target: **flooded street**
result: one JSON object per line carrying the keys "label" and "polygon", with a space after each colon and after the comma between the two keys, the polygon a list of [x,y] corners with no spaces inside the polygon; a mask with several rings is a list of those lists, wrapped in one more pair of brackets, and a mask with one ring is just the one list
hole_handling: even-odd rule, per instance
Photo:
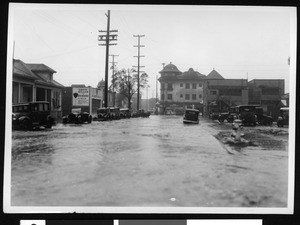
{"label": "flooded street", "polygon": [[92,124],[74,125],[57,124],[52,130],[32,131],[28,132],[20,131],[13,131],[12,140],[11,206],[172,206],[205,207],[286,207],[287,203],[288,179],[288,152],[286,148],[271,150],[253,146],[245,148],[230,155],[226,148],[215,136],[218,131],[210,125],[214,122],[202,117],[199,125],[186,125],[182,123],[182,117],[174,116],[157,116],[151,115],[150,118],[135,118],[106,122],[93,121]]}

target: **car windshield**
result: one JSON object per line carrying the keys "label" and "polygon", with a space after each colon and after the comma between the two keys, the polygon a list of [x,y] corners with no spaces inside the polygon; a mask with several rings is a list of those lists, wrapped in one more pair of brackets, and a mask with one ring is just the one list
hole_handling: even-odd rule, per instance
{"label": "car windshield", "polygon": [[14,113],[19,112],[28,112],[29,110],[29,106],[27,105],[21,105],[19,106],[13,106],[13,111]]}

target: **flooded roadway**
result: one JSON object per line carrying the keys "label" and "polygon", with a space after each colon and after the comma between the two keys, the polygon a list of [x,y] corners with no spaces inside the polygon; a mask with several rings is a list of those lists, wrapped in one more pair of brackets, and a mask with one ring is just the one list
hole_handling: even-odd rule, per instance
{"label": "flooded roadway", "polygon": [[285,148],[281,151],[275,150],[263,150],[253,147],[234,154],[228,154],[224,146],[212,135],[217,132],[209,126],[212,121],[201,118],[199,125],[186,125],[182,123],[182,117],[172,116],[150,116],[150,118],[134,118],[108,122],[95,122],[91,124],[77,125],[67,125],[59,124],[51,130],[26,132],[20,131],[12,131],[12,146],[11,201],[11,206],[155,206],[218,207],[287,207],[288,173],[288,153]]}

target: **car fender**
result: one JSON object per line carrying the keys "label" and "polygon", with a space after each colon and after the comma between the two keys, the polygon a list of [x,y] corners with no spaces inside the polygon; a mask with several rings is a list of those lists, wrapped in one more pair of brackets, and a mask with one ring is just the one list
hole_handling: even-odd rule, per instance
{"label": "car fender", "polygon": [[17,119],[19,122],[25,121],[24,120],[26,119],[30,121],[32,120],[27,116],[22,116]]}

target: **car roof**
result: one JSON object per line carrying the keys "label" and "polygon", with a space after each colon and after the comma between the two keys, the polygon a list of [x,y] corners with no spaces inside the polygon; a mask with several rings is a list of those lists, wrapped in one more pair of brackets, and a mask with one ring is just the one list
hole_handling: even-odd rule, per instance
{"label": "car roof", "polygon": [[199,112],[199,110],[197,109],[185,109],[185,111],[190,111]]}
{"label": "car roof", "polygon": [[39,103],[45,103],[49,104],[49,102],[47,101],[35,101],[35,102],[21,103],[11,105],[14,106],[20,106],[32,104]]}
{"label": "car roof", "polygon": [[281,110],[289,110],[289,107],[283,107],[281,108],[279,109]]}

